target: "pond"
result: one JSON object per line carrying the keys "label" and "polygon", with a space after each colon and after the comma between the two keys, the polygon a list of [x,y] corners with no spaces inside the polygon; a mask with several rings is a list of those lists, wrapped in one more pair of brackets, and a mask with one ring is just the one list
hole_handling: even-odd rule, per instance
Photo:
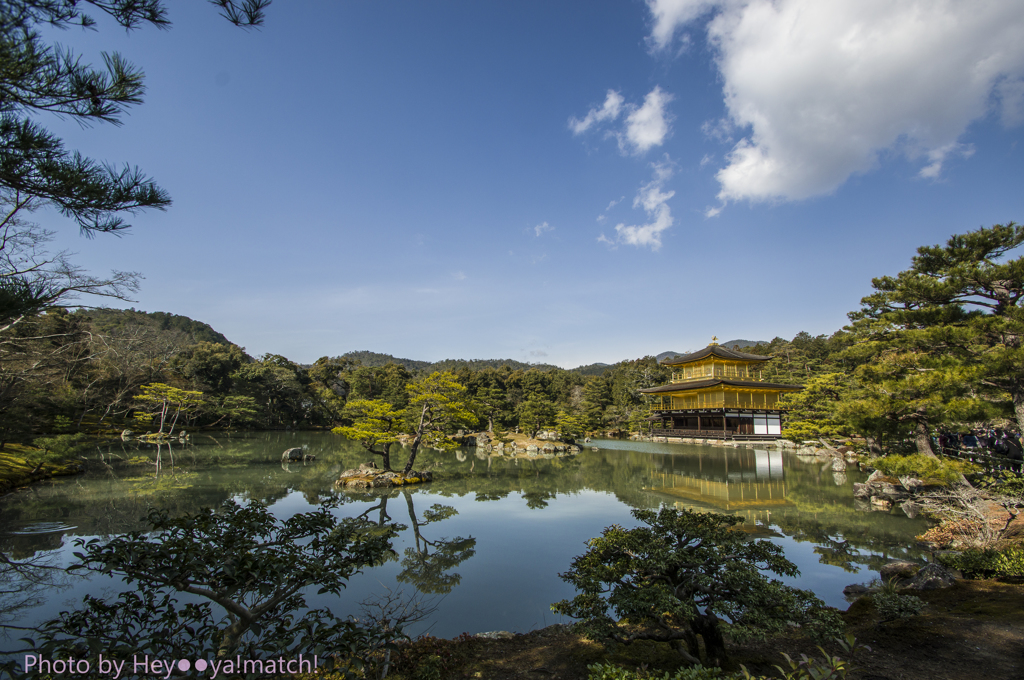
{"label": "pond", "polygon": [[[719,447],[599,439],[578,455],[558,458],[510,458],[464,449],[451,453],[421,452],[416,467],[435,471],[435,482],[402,490],[348,493],[339,513],[406,525],[395,544],[399,558],[353,578],[340,598],[307,601],[343,613],[358,613],[359,602],[389,590],[424,594],[437,609],[416,631],[444,637],[494,630],[522,632],[563,621],[549,610],[551,603],[575,594],[558,576],[585,547],[585,542],[612,524],[635,526],[630,509],[672,506],[740,515],[744,532],[779,543],[802,574],[789,583],[812,590],[830,605],[846,608],[842,587],[871,579],[879,566],[892,558],[923,560],[913,538],[927,529],[924,521],[894,514],[855,510],[851,484],[864,479],[860,472],[834,473],[829,463],[803,459],[775,448]],[[103,537],[145,528],[141,520],[151,506],[179,514],[217,505],[226,499],[264,501],[279,518],[312,508],[323,498],[340,493],[332,486],[339,473],[371,458],[356,445],[326,432],[272,432],[219,436],[197,435],[193,446],[157,449],[118,445],[97,451],[86,475],[43,482],[0,499],[0,548],[9,558],[59,566],[71,563],[76,540]],[[21,583],[15,598],[0,602],[0,612],[26,626],[76,605],[86,593],[111,595],[123,586],[119,581],[97,577],[69,577],[53,570],[41,573],[41,584]],[[313,462],[281,464],[281,452],[298,445],[317,456]],[[427,523],[434,505],[453,507],[457,514]],[[7,571],[8,586],[19,577]]]}

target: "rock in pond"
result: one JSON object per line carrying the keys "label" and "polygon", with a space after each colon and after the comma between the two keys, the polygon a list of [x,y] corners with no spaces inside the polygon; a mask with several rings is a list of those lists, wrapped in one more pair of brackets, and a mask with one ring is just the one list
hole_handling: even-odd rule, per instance
{"label": "rock in pond", "polygon": [[300,447],[293,447],[295,448],[290,448],[284,451],[282,455],[282,461],[311,461],[315,460],[315,454],[309,454],[305,453],[304,449]]}
{"label": "rock in pond", "polygon": [[932,590],[942,588],[950,587],[955,584],[956,579],[955,575],[950,571],[938,563],[931,563],[921,568],[909,583],[906,584],[905,588],[916,590]]}
{"label": "rock in pond", "polygon": [[879,574],[883,582],[887,582],[894,579],[903,580],[913,578],[921,568],[921,565],[913,562],[901,560],[895,560],[884,565],[879,569]]}
{"label": "rock in pond", "polygon": [[352,469],[342,472],[335,484],[336,487],[356,488],[387,488],[427,482],[432,481],[432,473],[428,471],[411,471],[407,474],[380,469],[371,463],[362,465],[357,469]]}

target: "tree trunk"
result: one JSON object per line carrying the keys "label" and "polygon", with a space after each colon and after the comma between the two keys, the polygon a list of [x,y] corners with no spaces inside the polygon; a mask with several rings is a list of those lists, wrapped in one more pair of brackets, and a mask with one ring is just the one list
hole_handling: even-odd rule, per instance
{"label": "tree trunk", "polygon": [[429,406],[424,406],[421,415],[415,437],[412,443],[409,457],[402,473],[407,474],[412,470],[419,446],[426,427],[430,427],[427,417],[429,410]]}
{"label": "tree trunk", "polygon": [[403,470],[403,474],[407,474],[412,470],[421,440],[421,436],[418,432],[412,443],[408,460]]}
{"label": "tree trunk", "polygon": [[883,452],[880,444],[877,438],[866,434],[863,435],[867,445],[869,453],[876,455],[882,455]]}
{"label": "tree trunk", "polygon": [[719,667],[726,658],[726,651],[724,637],[719,626],[717,617],[713,614],[706,614],[697,618],[695,622],[698,633],[704,641],[705,651],[705,665]]}
{"label": "tree trunk", "polygon": [[387,471],[392,471],[391,467],[390,458],[390,451],[391,443],[381,445],[383,446],[383,452],[373,452],[379,454],[382,458],[383,469]]}
{"label": "tree trunk", "polygon": [[1024,389],[1017,388],[1011,391],[1011,395],[1019,433],[1024,433]]}
{"label": "tree trunk", "polygon": [[174,416],[174,418],[170,426],[170,429],[168,433],[168,437],[171,437],[173,435],[173,431],[176,425],[176,423],[180,414],[181,408],[180,402]]}
{"label": "tree trunk", "polygon": [[915,433],[916,444],[918,453],[924,455],[929,456],[933,458],[937,458],[932,448],[930,432],[927,422],[923,420],[918,420],[916,424]]}

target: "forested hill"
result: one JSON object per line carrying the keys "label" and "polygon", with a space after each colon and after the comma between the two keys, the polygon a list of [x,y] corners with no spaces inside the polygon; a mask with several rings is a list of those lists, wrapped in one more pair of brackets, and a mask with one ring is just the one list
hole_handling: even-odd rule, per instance
{"label": "forested hill", "polygon": [[161,312],[150,312],[138,311],[133,308],[125,310],[102,308],[97,309],[79,310],[73,314],[90,318],[95,329],[101,333],[108,333],[113,330],[132,327],[147,327],[162,331],[178,331],[190,337],[195,342],[209,342],[225,345],[231,344],[227,338],[207,324],[185,316]]}
{"label": "forested hill", "polygon": [[581,366],[571,369],[572,371],[585,376],[602,376],[612,365],[605,363],[596,363],[588,365]]}
{"label": "forested hill", "polygon": [[388,364],[397,364],[403,366],[410,371],[414,371],[427,368],[431,365],[431,362],[399,358],[386,354],[363,350],[364,351],[353,351],[343,354],[342,357],[351,359],[359,363],[359,365],[366,367],[375,367],[384,366]]}
{"label": "forested hill", "polygon": [[464,368],[475,371],[487,368],[497,368],[506,365],[515,370],[527,370],[531,369],[548,370],[556,367],[546,364],[531,364],[509,359],[475,359],[471,360],[455,359],[448,359],[434,362],[397,358],[391,355],[368,351],[353,351],[345,353],[343,357],[358,361],[360,365],[370,367],[383,366],[391,363],[401,365],[411,371],[425,370],[434,371],[456,371]]}

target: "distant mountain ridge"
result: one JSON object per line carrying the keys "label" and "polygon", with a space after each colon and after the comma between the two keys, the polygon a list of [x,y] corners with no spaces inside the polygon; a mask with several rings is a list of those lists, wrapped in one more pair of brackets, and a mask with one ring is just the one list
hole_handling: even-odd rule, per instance
{"label": "distant mountain ridge", "polygon": [[[736,339],[718,343],[720,345],[729,349],[737,349],[741,351],[760,344],[768,345],[770,341],[764,340],[754,340]],[[666,359],[691,353],[698,350],[690,350],[682,352],[666,351],[656,355],[657,359],[660,363]]]}
{"label": "distant mountain ridge", "polygon": [[467,367],[471,370],[479,370],[483,368],[499,368],[503,365],[507,365],[514,370],[528,370],[532,368],[547,370],[557,367],[549,364],[532,364],[509,359],[447,359],[435,362],[399,358],[386,354],[363,350],[347,352],[341,356],[359,361],[361,365],[370,367],[383,366],[389,363],[399,364],[411,371],[423,370],[442,371],[452,371]]}
{"label": "distant mountain ridge", "polygon": [[[163,312],[146,312],[132,308],[128,309],[99,308],[74,311],[76,315],[88,316],[97,331],[103,332],[134,325],[144,325],[159,331],[185,333],[195,342],[210,342],[227,345],[232,344],[230,340],[207,324],[185,316]],[[393,363],[401,365],[411,371],[454,371],[465,368],[476,371],[485,368],[499,368],[506,365],[513,370],[551,370],[559,367],[550,364],[530,363],[509,359],[447,359],[435,362],[395,357],[389,354],[364,350],[347,352],[341,356],[360,362],[361,366],[376,367]],[[600,376],[618,363],[596,362],[565,370],[573,371],[585,376]],[[744,349],[769,342],[739,339],[718,343],[726,347]],[[655,355],[658,361],[694,351],[683,352],[667,351]]]}

